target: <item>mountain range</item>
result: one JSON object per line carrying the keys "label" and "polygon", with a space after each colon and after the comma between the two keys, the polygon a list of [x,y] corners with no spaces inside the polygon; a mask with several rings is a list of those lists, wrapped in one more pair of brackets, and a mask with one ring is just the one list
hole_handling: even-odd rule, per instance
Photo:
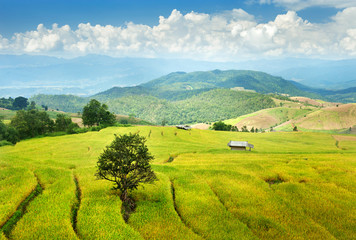
{"label": "mountain range", "polygon": [[338,61],[334,60],[303,59],[297,58],[275,59],[264,59],[248,61],[224,62],[211,62],[182,59],[159,59],[137,58],[115,58],[99,55],[90,55],[69,59],[45,56],[27,55],[0,55],[0,97],[15,97],[20,95],[28,97],[38,94],[72,94],[80,96],[89,96],[115,86],[119,87],[136,86],[170,73],[175,72],[210,71],[214,69],[229,70],[229,69],[262,71],[275,76],[279,76],[285,79],[294,81],[309,87],[338,90],[347,88],[356,87],[356,59],[342,60]]}
{"label": "mountain range", "polygon": [[70,95],[36,95],[29,100],[34,101],[39,105],[46,105],[51,108],[64,111],[75,112],[81,111],[84,106],[92,97],[107,104],[110,110],[118,114],[132,115],[154,123],[166,122],[170,124],[205,122],[212,122],[232,118],[267,108],[276,107],[276,99],[288,99],[287,96],[300,96],[316,98],[327,100],[337,97],[345,101],[356,102],[356,95],[353,88],[342,90],[327,90],[310,88],[298,83],[291,81],[262,72],[243,70],[215,70],[186,73],[182,72],[175,72],[136,86],[128,87],[115,87],[88,97],[81,97]]}

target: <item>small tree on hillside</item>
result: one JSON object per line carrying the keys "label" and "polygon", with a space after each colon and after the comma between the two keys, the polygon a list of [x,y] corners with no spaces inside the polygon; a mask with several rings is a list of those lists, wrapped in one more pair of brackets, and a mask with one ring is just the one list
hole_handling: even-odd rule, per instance
{"label": "small tree on hillside", "polygon": [[166,119],[164,117],[161,123],[162,126],[165,126],[167,123]]}
{"label": "small tree on hillside", "polygon": [[242,132],[248,132],[247,126],[245,124],[241,129]]}
{"label": "small tree on hillside", "polygon": [[89,126],[100,125],[104,124],[105,125],[112,125],[114,124],[116,120],[115,115],[109,112],[108,110],[108,106],[104,104],[102,104],[98,101],[94,99],[91,99],[89,103],[83,108],[83,115],[82,113],[83,124]]}
{"label": "small tree on hillside", "polygon": [[100,179],[104,179],[115,183],[113,189],[117,189],[121,191],[120,197],[123,202],[124,215],[124,219],[127,220],[128,216],[126,215],[129,210],[134,208],[134,202],[129,196],[129,191],[137,188],[142,183],[152,183],[156,178],[156,174],[151,170],[150,161],[153,160],[153,156],[149,152],[147,147],[145,144],[145,138],[136,133],[131,135],[131,134],[118,135],[120,136],[115,135],[115,139],[104,151],[100,156],[97,163],[97,169],[96,176]]}

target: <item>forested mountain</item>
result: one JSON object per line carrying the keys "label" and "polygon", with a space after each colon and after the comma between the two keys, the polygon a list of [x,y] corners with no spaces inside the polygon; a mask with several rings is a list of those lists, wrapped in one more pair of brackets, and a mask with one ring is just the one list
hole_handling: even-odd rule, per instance
{"label": "forested mountain", "polygon": [[356,87],[354,87],[338,90],[329,90],[325,89],[311,88],[296,82],[291,82],[298,88],[306,92],[317,94],[318,95],[323,97],[320,98],[326,99],[324,100],[335,102],[352,103],[356,102]]}
{"label": "forested mountain", "polygon": [[137,85],[176,71],[207,71],[213,69],[220,69],[224,70],[233,69],[246,69],[264,72],[290,80],[295,80],[307,86],[330,89],[341,89],[351,87],[356,87],[356,59],[342,60],[343,61],[294,58],[278,59],[264,59],[248,61],[230,62],[211,62],[182,59],[117,58],[99,55],[88,55],[70,59],[36,55],[0,55],[0,97],[10,97],[21,96],[28,97],[38,94],[73,94],[83,96],[88,96],[107,89],[113,86],[119,86],[124,87]]}
{"label": "forested mountain", "polygon": [[132,87],[115,87],[86,98],[69,95],[37,95],[30,99],[40,105],[46,105],[52,108],[72,112],[79,112],[89,100],[94,98],[108,104],[110,111],[119,114],[133,114],[142,119],[159,124],[164,120],[170,124],[204,122],[211,122],[235,117],[266,108],[276,106],[269,95],[262,94],[271,94],[297,96],[302,96],[325,99],[337,93],[340,100],[346,94],[353,96],[354,89],[336,91],[315,89],[261,72],[242,70],[230,70],[226,71],[214,70],[215,71],[184,73],[186,72],[175,72],[143,84]]}
{"label": "forested mountain", "polygon": [[40,94],[34,96],[30,98],[30,101],[35,101],[37,105],[42,106],[40,105],[45,105],[52,109],[61,110],[61,111],[70,112],[77,113],[75,112],[81,111],[86,103],[89,102],[90,98],[86,98],[73,95],[50,95]]}
{"label": "forested mountain", "polygon": [[267,93],[287,94],[289,95],[296,96],[321,97],[318,93],[312,92],[304,91],[290,81],[261,72],[245,70],[229,70],[225,71],[217,70],[212,71],[200,71],[188,73],[182,72],[174,72],[135,87],[115,87],[103,92],[97,94],[93,96],[105,100],[130,95],[148,94],[159,98],[163,98],[169,100],[182,100],[216,88],[229,88],[227,89],[238,87],[266,94]]}
{"label": "forested mountain", "polygon": [[141,86],[135,86],[131,87],[114,87],[107,90],[94,95],[91,97],[93,98],[104,101],[110,99],[120,98],[121,97],[135,95],[151,95],[152,91],[149,89],[145,88]]}
{"label": "forested mountain", "polygon": [[177,124],[201,122],[211,122],[229,118],[267,108],[276,106],[271,97],[262,94],[229,90],[227,89],[214,89],[180,101],[170,101],[152,96],[144,95],[133,95],[110,100],[107,103],[112,111],[123,114],[134,114],[138,117],[149,121],[159,123],[164,120],[170,124]]}
{"label": "forested mountain", "polygon": [[244,70],[230,70],[226,71],[214,70],[215,71],[197,72],[188,73],[180,72],[172,73],[162,77],[141,85],[141,86],[163,92],[168,91],[180,91],[215,88],[228,88],[241,87],[263,93],[275,93],[295,95],[309,95],[306,92],[301,90],[289,81],[286,80],[280,77],[276,77],[263,72]]}

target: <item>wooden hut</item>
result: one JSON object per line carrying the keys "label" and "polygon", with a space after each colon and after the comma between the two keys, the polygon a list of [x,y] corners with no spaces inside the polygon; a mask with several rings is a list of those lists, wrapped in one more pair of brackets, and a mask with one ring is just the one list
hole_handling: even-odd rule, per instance
{"label": "wooden hut", "polygon": [[230,150],[235,150],[246,151],[246,150],[248,147],[250,152],[252,147],[253,149],[254,147],[254,145],[250,144],[246,141],[230,141],[227,145],[232,149]]}
{"label": "wooden hut", "polygon": [[185,130],[189,130],[192,128],[188,125],[176,125],[176,128]]}

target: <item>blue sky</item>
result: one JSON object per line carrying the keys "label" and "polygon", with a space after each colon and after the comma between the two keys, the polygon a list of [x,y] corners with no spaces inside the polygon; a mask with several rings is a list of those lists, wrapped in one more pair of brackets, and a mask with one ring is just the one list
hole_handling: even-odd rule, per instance
{"label": "blue sky", "polygon": [[92,53],[110,55],[118,57],[134,57],[138,56],[155,57],[173,57],[230,60],[241,58],[248,59],[260,56],[272,57],[350,58],[356,56],[356,21],[354,17],[356,13],[356,0],[249,0],[243,1],[229,0],[164,0],[51,0],[0,0],[0,54],[36,54],[73,57]]}
{"label": "blue sky", "polygon": [[[92,24],[109,25],[119,26],[131,21],[135,23],[146,24],[152,26],[158,23],[158,16],[169,16],[173,9],[177,9],[184,14],[192,11],[197,12],[211,14],[217,13],[228,10],[240,8],[253,15],[261,22],[273,20],[277,14],[285,13],[288,8],[272,4],[261,4],[257,2],[247,1],[225,0],[193,0],[189,1],[185,0],[0,0],[0,34],[7,37],[11,37],[16,32],[23,32],[31,30],[35,30],[38,24],[42,23],[46,26],[50,26],[55,23],[62,25],[67,24],[75,28],[78,24],[90,22]],[[312,7],[298,11],[299,16],[312,22],[326,22],[339,10],[336,8],[324,6],[320,7]]]}

